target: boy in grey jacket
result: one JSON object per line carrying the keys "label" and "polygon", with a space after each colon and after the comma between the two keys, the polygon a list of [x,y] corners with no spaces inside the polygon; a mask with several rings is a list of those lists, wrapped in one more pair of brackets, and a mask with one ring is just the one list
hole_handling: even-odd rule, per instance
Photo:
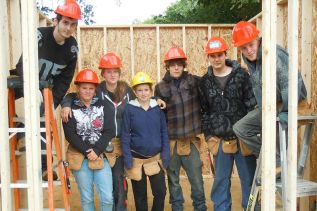
{"label": "boy in grey jacket", "polygon": [[[242,58],[247,65],[250,73],[251,81],[253,90],[258,106],[259,107],[250,112],[233,126],[234,132],[238,136],[239,140],[245,143],[254,155],[258,156],[260,152],[262,143],[260,133],[261,135],[262,123],[262,110],[261,112],[262,104],[262,49],[261,40],[258,36],[260,31],[251,23],[243,21],[239,21],[233,29],[232,38],[234,46],[239,48],[242,53]],[[288,65],[289,67],[288,58],[288,54],[285,49],[277,45],[276,54],[277,58],[276,59],[276,99],[278,106],[277,111],[277,115],[283,128],[286,128],[288,123]],[[307,95],[306,89],[300,73],[298,75],[298,101],[305,99]]]}

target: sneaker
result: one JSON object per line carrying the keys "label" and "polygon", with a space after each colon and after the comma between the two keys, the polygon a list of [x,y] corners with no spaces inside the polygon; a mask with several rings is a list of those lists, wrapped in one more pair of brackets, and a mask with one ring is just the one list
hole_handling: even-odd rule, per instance
{"label": "sneaker", "polygon": [[[46,170],[42,172],[42,180],[44,181],[48,181],[48,174],[47,170]],[[53,179],[55,182],[58,178],[57,174],[53,169]]]}

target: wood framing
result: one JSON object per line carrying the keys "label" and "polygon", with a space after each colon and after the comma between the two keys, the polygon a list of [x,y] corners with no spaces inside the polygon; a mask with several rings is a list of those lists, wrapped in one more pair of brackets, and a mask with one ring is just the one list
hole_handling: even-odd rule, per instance
{"label": "wood framing", "polygon": [[0,161],[1,175],[1,203],[0,210],[8,210],[12,210],[12,200],[10,184],[11,179],[10,174],[11,170],[10,165],[10,150],[9,146],[8,121],[8,108],[7,104],[8,100],[7,85],[7,72],[2,70],[6,70],[9,66],[9,58],[8,43],[9,37],[8,20],[7,5],[7,1],[1,1],[0,6],[0,26],[1,30],[0,37],[0,70],[1,68],[0,75],[0,114],[1,118],[0,131]]}
{"label": "wood framing", "polygon": [[288,26],[289,66],[289,74],[288,115],[288,138],[287,161],[287,174],[286,199],[285,210],[296,210],[297,179],[297,118],[298,90],[297,86],[298,82],[298,23],[299,5],[298,0],[293,0],[288,3]]}
{"label": "wood framing", "polygon": [[275,174],[276,152],[276,142],[271,140],[276,140],[276,133],[267,131],[276,131],[276,6],[276,0],[268,0],[262,2],[263,25],[265,26],[262,30],[262,71],[262,82],[262,153],[262,181],[261,188],[262,186],[261,202],[261,210],[266,211],[275,210]]}
{"label": "wood framing", "polygon": [[26,131],[25,135],[26,149],[27,174],[28,192],[28,203],[28,210],[43,210],[43,205],[41,167],[40,124],[39,97],[38,58],[37,59],[38,51],[37,45],[38,45],[36,29],[38,25],[38,20],[35,1],[21,1],[22,13],[22,37],[23,57],[24,91],[24,97],[25,101],[24,105],[25,117],[25,127]]}
{"label": "wood framing", "polygon": [[[188,70],[192,73],[202,75],[206,72],[208,66],[204,52],[204,48],[209,36],[221,36],[226,40],[230,47],[228,51],[228,58],[237,59],[237,50],[231,45],[231,32],[234,25],[196,24],[183,24],[179,25],[174,24],[170,25],[143,25],[121,26],[81,26],[77,31],[77,40],[80,46],[79,65],[79,70],[88,67],[94,68],[97,72],[99,61],[101,54],[108,51],[112,51],[119,55],[123,61],[123,65],[121,78],[129,83],[134,74],[138,71],[144,71],[150,73],[157,83],[164,75],[166,71],[164,67],[163,58],[168,49],[173,46],[179,46],[183,48],[188,57]],[[100,47],[103,46],[103,52]]]}

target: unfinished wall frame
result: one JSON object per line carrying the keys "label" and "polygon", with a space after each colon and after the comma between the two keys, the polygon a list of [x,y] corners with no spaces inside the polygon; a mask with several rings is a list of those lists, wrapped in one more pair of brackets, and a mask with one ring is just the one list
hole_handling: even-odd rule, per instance
{"label": "unfinished wall frame", "polygon": [[[299,49],[296,55],[298,62],[293,63],[301,72],[307,91],[308,97],[308,101],[312,103],[314,113],[317,109],[316,103],[317,101],[317,87],[313,81],[316,81],[317,75],[316,76],[317,54],[317,38],[316,34],[317,30],[317,2],[313,0],[298,0],[298,3],[293,1],[283,0],[277,0],[277,20],[276,24],[277,32],[277,43],[288,50],[291,58],[293,53],[289,50],[294,50],[294,45],[289,47],[288,37],[297,34],[297,38],[293,39],[297,43],[295,47]],[[306,163],[307,167],[304,175],[312,180],[317,181],[317,140],[316,133],[314,133],[310,149],[309,157],[310,157]],[[316,205],[316,197],[312,197],[314,202],[309,207],[308,198],[301,198],[300,201],[301,210],[306,210],[314,208]],[[262,18],[263,12],[260,13],[249,21],[256,24],[258,28],[262,29]],[[296,27],[296,34],[293,28],[291,33],[289,30],[290,21],[292,23],[292,27]],[[296,3],[297,6],[292,5],[292,11],[289,4],[293,4]],[[289,20],[293,17],[297,17],[297,20]],[[289,118],[295,118],[293,113]],[[292,199],[289,203],[294,203],[294,199]],[[294,139],[296,134],[291,134]],[[289,12],[293,16],[289,17]],[[295,152],[294,147],[291,151]],[[292,106],[294,111],[294,103]],[[294,93],[293,89],[292,93]]]}
{"label": "unfinished wall frame", "polygon": [[[165,74],[165,70],[163,60],[165,54],[170,47],[175,46],[179,46],[183,48],[188,57],[188,70],[194,74],[203,75],[207,69],[207,61],[204,52],[204,48],[208,38],[215,35],[224,37],[230,46],[228,57],[233,59],[237,58],[236,51],[231,44],[231,32],[234,24],[224,24],[220,25],[214,24],[182,24],[180,25],[173,24],[169,25],[143,25],[121,26],[80,26],[77,32],[77,40],[79,40],[80,48],[79,69],[90,67],[97,69],[95,65],[99,62],[96,58],[100,58],[103,53],[108,51],[112,51],[118,54],[123,59],[122,79],[129,82],[134,74],[138,71],[144,71],[150,73],[153,78],[157,83]],[[100,45],[104,49],[96,48],[91,48],[90,40],[92,40],[91,31],[97,31],[103,39],[99,41],[93,40]]]}

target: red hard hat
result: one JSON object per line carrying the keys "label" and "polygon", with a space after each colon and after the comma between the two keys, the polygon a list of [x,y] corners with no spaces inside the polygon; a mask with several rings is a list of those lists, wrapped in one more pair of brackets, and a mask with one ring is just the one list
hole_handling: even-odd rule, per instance
{"label": "red hard hat", "polygon": [[66,0],[64,4],[57,7],[57,10],[56,8],[55,13],[63,16],[79,20],[80,18],[81,20],[81,11],[80,7],[77,3],[76,0]]}
{"label": "red hard hat", "polygon": [[118,57],[115,53],[111,52],[109,52],[107,53],[101,57],[99,65],[99,69],[103,69],[120,68],[122,67],[122,63],[120,57]]}
{"label": "red hard hat", "polygon": [[78,73],[74,82],[75,84],[82,83],[92,83],[97,85],[99,84],[99,80],[97,74],[92,70],[87,68],[82,70]]}
{"label": "red hard hat", "polygon": [[165,55],[165,57],[164,62],[175,59],[182,59],[187,60],[187,58],[183,50],[184,49],[182,49],[178,47],[173,47],[168,50],[168,51]]}
{"label": "red hard hat", "polygon": [[260,32],[256,27],[255,25],[249,22],[243,21],[239,21],[234,27],[232,33],[232,40],[233,44],[235,47],[239,47],[247,43],[252,41],[258,36]]}
{"label": "red hard hat", "polygon": [[226,42],[222,38],[215,36],[209,39],[205,48],[205,53],[207,54],[211,54],[220,52],[224,52],[224,51],[228,50],[228,46]]}

